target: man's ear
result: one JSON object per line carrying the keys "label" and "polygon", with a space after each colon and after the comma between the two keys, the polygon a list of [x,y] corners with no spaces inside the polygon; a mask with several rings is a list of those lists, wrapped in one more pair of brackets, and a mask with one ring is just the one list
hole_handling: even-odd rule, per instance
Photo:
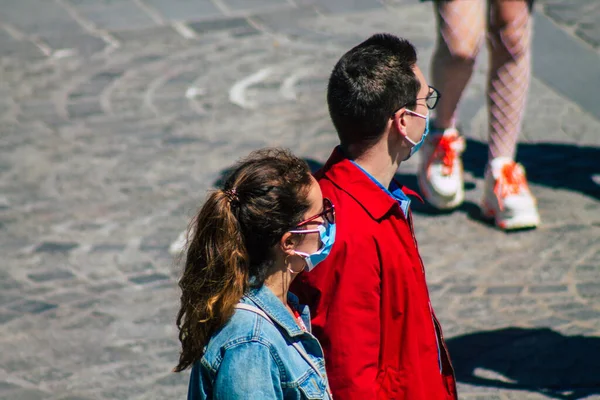
{"label": "man's ear", "polygon": [[404,107],[396,112],[392,118],[393,122],[392,121],[392,125],[398,132],[402,137],[406,137],[407,135],[407,117],[406,119],[407,114]]}

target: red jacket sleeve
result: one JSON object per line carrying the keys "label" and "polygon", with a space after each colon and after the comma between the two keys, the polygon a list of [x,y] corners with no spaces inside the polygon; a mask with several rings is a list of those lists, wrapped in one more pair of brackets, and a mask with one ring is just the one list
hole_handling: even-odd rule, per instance
{"label": "red jacket sleeve", "polygon": [[360,234],[340,243],[336,243],[337,248],[326,261],[325,268],[334,268],[335,276],[330,288],[321,288],[331,290],[332,294],[322,326],[316,328],[323,328],[318,336],[324,337],[323,343],[329,380],[335,398],[365,400],[376,398],[377,388],[376,384],[379,360],[381,323],[380,314],[380,298],[381,294],[380,275],[380,259],[374,239]]}

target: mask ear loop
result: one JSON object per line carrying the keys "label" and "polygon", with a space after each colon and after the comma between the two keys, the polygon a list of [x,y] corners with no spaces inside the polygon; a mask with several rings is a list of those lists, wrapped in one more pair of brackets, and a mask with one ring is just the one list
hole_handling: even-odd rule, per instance
{"label": "mask ear loop", "polygon": [[306,268],[306,264],[300,271],[294,271],[291,267],[290,269],[291,262],[290,264],[289,259],[290,255],[287,255],[284,261],[286,265],[288,271],[292,274],[298,274],[302,272]]}

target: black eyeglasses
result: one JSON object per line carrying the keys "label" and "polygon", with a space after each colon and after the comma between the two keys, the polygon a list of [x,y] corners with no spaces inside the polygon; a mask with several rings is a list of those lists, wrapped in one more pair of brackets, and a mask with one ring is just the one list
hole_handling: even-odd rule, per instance
{"label": "black eyeglasses", "polygon": [[[429,110],[433,110],[436,107],[441,95],[438,90],[431,86],[429,86],[429,91],[428,95],[424,98],[416,98],[415,100],[415,104],[417,100],[425,100],[425,104]],[[401,107],[396,110],[392,113],[392,117],[401,109],[412,103],[408,103],[410,104],[405,104]]]}
{"label": "black eyeglasses", "polygon": [[431,86],[429,86],[429,91],[428,95],[424,98],[418,98],[415,100],[425,100],[428,109],[433,110],[436,106],[441,96],[441,95],[438,90]]}

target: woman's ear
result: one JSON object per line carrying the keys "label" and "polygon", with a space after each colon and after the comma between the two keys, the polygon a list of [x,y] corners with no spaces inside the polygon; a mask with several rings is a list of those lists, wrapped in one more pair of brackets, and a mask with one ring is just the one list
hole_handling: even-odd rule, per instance
{"label": "woman's ear", "polygon": [[289,255],[293,255],[295,250],[296,246],[298,243],[297,235],[295,235],[289,232],[287,232],[281,237],[279,245],[280,245],[280,249],[285,253]]}

